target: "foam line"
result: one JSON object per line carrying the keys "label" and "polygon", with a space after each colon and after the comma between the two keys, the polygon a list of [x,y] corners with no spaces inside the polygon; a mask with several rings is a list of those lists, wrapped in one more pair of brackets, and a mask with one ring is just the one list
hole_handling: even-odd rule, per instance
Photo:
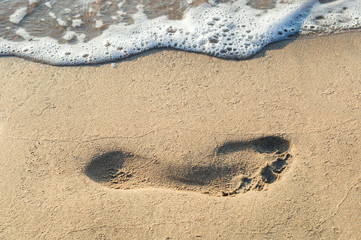
{"label": "foam line", "polygon": [[[248,58],[258,52],[269,43],[286,39],[291,35],[300,33],[305,34],[316,32],[329,32],[337,30],[356,28],[361,26],[361,1],[351,1],[341,0],[326,4],[322,4],[315,0],[298,0],[278,1],[273,9],[256,9],[249,5],[247,0],[239,0],[232,3],[223,3],[212,6],[206,3],[189,9],[181,20],[170,20],[165,16],[149,20],[143,12],[143,6],[139,5],[137,13],[133,14],[134,24],[128,25],[124,23],[112,25],[99,36],[86,42],[86,33],[80,34],[69,28],[61,38],[65,41],[79,40],[76,44],[59,43],[58,39],[47,37],[28,37],[23,29],[20,36],[25,36],[24,41],[18,42],[0,39],[0,55],[14,55],[44,62],[55,65],[68,65],[89,64],[119,60],[138,53],[143,52],[149,49],[166,47],[208,54],[214,56],[231,59],[243,59]],[[72,19],[73,28],[81,27],[84,22],[80,19]],[[100,28],[100,20],[94,24],[94,28]],[[25,16],[19,9],[18,19]]]}

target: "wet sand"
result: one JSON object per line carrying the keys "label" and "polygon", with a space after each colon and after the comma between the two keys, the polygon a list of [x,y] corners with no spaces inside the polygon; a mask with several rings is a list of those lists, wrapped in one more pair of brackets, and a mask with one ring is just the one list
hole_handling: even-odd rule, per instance
{"label": "wet sand", "polygon": [[115,68],[111,64],[77,67],[55,67],[11,57],[0,58],[0,210],[0,239],[358,239],[361,226],[361,123],[361,31],[354,32],[318,37],[303,37],[293,41],[285,41],[271,45],[253,59],[244,61],[229,61],[198,54],[170,50],[149,52],[117,63]]}

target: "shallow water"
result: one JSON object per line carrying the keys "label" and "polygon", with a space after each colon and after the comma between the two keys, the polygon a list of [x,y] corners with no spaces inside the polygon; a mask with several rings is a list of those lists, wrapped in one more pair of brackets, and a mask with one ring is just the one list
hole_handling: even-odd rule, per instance
{"label": "shallow water", "polygon": [[[1,16],[0,27],[0,35],[2,38],[14,41],[25,40],[15,32],[21,27],[26,30],[26,32],[32,36],[41,37],[50,37],[56,39],[61,43],[75,43],[79,41],[75,38],[66,40],[62,37],[69,31],[73,31],[78,34],[84,34],[84,40],[88,41],[97,36],[101,35],[101,33],[111,25],[122,23],[128,25],[134,24],[134,19],[133,15],[139,11],[138,7],[142,6],[143,12],[149,20],[162,16],[167,16],[168,19],[181,19],[185,10],[190,7],[199,5],[205,1],[197,0],[190,4],[186,1],[172,0],[165,1],[155,0],[147,0],[125,1],[120,0],[106,1],[67,0],[57,1],[36,1],[30,2],[26,0],[19,0],[11,1],[6,0],[0,4],[0,12]],[[24,9],[27,14],[23,17],[20,16],[21,21],[17,24],[11,21],[11,17],[18,9]]]}
{"label": "shallow water", "polygon": [[224,58],[241,59],[252,56],[269,43],[285,39],[294,34],[328,33],[353,29],[361,27],[361,1],[345,0],[332,1],[328,0],[218,0],[132,0],[58,0],[1,0],[0,5],[0,55],[15,55],[58,65],[86,64],[117,60],[152,48],[163,47],[170,47],[190,51],[200,52]]}

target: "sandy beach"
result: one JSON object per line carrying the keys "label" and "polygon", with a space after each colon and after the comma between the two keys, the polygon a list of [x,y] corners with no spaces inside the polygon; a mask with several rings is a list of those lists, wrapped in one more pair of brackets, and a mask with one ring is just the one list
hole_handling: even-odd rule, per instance
{"label": "sandy beach", "polygon": [[116,63],[116,67],[110,64],[75,67],[57,67],[13,57],[0,57],[0,211],[0,239],[360,239],[361,215],[361,31],[347,33],[316,37],[304,37],[272,44],[252,59],[243,61],[230,61],[193,53],[171,50],[151,51]]}

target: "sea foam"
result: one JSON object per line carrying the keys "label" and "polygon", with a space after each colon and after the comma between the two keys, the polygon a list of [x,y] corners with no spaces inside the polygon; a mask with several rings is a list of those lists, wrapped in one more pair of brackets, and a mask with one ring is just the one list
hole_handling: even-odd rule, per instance
{"label": "sea foam", "polygon": [[25,17],[27,9],[27,7],[23,7],[18,9],[9,17],[10,22],[14,23],[15,24],[19,24],[21,20]]}
{"label": "sea foam", "polygon": [[[361,27],[361,1],[340,0],[327,3],[321,3],[315,0],[284,0],[274,1],[274,7],[265,9],[252,7],[249,0],[237,0],[233,2],[221,3],[204,3],[196,7],[190,7],[181,19],[170,19],[166,16],[149,19],[145,13],[143,5],[138,5],[136,10],[132,17],[132,24],[121,22],[107,26],[106,31],[100,14],[93,22],[94,29],[101,29],[102,33],[90,40],[86,32],[76,31],[86,23],[80,15],[70,16],[57,16],[53,13],[54,7],[49,1],[45,3],[49,12],[58,24],[65,29],[61,37],[62,41],[51,36],[41,37],[27,34],[25,28],[18,26],[17,34],[21,39],[17,41],[4,38],[0,38],[0,55],[12,55],[23,57],[56,65],[66,65],[89,64],[118,60],[154,48],[174,48],[183,50],[203,53],[223,58],[236,59],[245,59],[258,52],[269,43],[282,40],[299,33],[303,34],[332,32]],[[26,6],[18,9],[13,13],[11,22],[15,25],[19,24],[26,15]],[[122,7],[123,3],[119,2],[118,14],[124,14]],[[88,11],[91,15],[94,9],[88,7]],[[38,1],[29,1],[33,4]]]}

